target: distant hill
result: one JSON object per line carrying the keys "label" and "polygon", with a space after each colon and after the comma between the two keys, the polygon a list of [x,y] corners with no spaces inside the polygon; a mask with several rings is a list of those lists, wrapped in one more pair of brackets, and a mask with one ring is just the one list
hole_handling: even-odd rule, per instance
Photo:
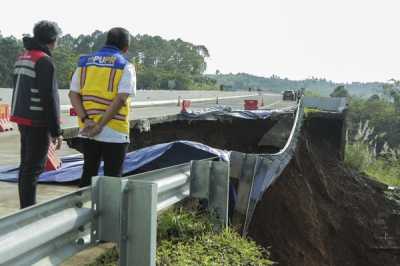
{"label": "distant hill", "polygon": [[372,95],[381,93],[384,83],[375,82],[371,83],[361,83],[357,82],[349,83],[337,83],[324,79],[319,79],[315,78],[302,80],[290,80],[286,78],[281,78],[277,76],[265,77],[256,76],[245,73],[240,73],[236,74],[209,74],[206,76],[216,80],[218,85],[222,84],[228,89],[239,90],[251,88],[274,91],[275,92],[280,92],[286,89],[294,89],[305,88],[316,93],[328,96],[334,89],[334,88],[340,85],[344,85],[351,95],[355,95],[359,96],[368,97]]}

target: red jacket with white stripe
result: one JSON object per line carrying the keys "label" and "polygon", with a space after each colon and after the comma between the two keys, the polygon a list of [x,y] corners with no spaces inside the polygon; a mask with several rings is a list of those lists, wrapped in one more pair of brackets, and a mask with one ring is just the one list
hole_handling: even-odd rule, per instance
{"label": "red jacket with white stripe", "polygon": [[55,77],[55,69],[50,52],[47,47],[40,45],[34,38],[25,37],[23,41],[26,50],[18,57],[14,67],[14,87],[11,110],[11,116],[10,120],[20,125],[35,127],[48,127],[51,136],[56,137],[61,134],[60,125],[60,113],[58,88]]}

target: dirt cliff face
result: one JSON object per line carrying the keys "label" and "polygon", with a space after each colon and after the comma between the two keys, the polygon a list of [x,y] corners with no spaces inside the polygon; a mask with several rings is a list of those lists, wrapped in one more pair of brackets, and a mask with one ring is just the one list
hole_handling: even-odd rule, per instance
{"label": "dirt cliff face", "polygon": [[296,155],[287,168],[272,187],[266,192],[257,207],[250,226],[249,236],[264,247],[270,247],[273,258],[279,265],[302,266],[341,266],[345,265],[358,266],[400,266],[400,253],[399,206],[387,196],[384,187],[358,174],[346,169],[335,154],[337,150],[330,145],[329,141],[321,139],[318,135],[314,135],[311,127],[305,126],[298,146]]}

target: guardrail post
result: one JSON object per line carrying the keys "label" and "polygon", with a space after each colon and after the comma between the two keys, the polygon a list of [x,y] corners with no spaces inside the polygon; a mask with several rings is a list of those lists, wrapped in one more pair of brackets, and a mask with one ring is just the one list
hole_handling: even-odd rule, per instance
{"label": "guardrail post", "polygon": [[229,166],[226,162],[204,161],[192,161],[191,169],[191,173],[190,196],[195,198],[206,199],[208,200],[208,207],[212,213],[214,213],[220,224],[227,227],[228,221],[228,210],[229,188]]}
{"label": "guardrail post", "polygon": [[157,219],[157,184],[147,182],[127,180],[123,182],[123,192],[121,210],[121,228],[120,251],[120,266],[130,266],[155,265],[156,251]]}
{"label": "guardrail post", "polygon": [[118,243],[120,252],[120,260],[119,265],[124,266],[138,266],[147,265],[151,266],[155,265],[157,216],[157,184],[148,181],[123,179],[112,177],[94,177],[92,184],[92,209],[95,214],[95,218],[92,224],[92,242],[107,241]]}
{"label": "guardrail post", "polygon": [[210,176],[209,208],[213,209],[215,212],[219,221],[224,227],[228,226],[228,212],[229,190],[229,164],[225,162],[217,161],[219,162],[212,162],[212,166]]}
{"label": "guardrail post", "polygon": [[210,174],[212,161],[192,161],[191,164],[191,169],[190,173],[191,177],[190,186],[190,196],[196,198],[204,199],[208,199],[209,198]]}
{"label": "guardrail post", "polygon": [[94,218],[92,224],[91,241],[94,243],[100,241],[105,241],[118,242],[120,233],[120,210],[119,206],[121,205],[121,181],[119,178],[111,177],[94,177],[92,181],[92,210],[94,213]]}
{"label": "guardrail post", "polygon": [[238,196],[237,200],[232,217],[232,224],[241,232],[242,232],[248,212],[251,194],[253,187],[254,180],[256,167],[257,167],[258,157],[257,155],[250,154],[246,154],[243,159],[242,170],[241,174],[239,178],[238,191]]}

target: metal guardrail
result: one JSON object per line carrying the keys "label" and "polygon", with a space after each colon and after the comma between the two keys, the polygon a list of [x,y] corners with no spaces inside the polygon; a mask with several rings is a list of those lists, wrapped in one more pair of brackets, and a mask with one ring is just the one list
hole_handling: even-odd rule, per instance
{"label": "metal guardrail", "polygon": [[226,227],[228,220],[228,206],[229,166],[226,162],[207,160],[202,160],[123,178],[103,177],[94,177],[92,186],[47,202],[28,208],[9,216],[0,219],[0,265],[58,265],[67,258],[86,248],[97,244],[102,241],[108,241],[117,243],[120,250],[120,265],[155,265],[157,213],[175,204],[188,197],[207,199],[210,211],[215,214],[220,224]]}
{"label": "metal guardrail", "polygon": [[[252,94],[239,95],[231,96],[219,96],[203,98],[197,98],[193,99],[179,96],[178,98],[169,100],[164,100],[142,101],[134,101],[131,103],[131,107],[134,108],[141,108],[158,106],[171,105],[179,105],[182,99],[191,100],[189,101],[199,103],[202,102],[207,102],[220,100],[237,99],[251,97],[255,97],[259,95],[254,93]],[[68,104],[64,105],[60,105],[60,111],[62,112],[69,113],[69,112],[72,107],[72,105]]]}
{"label": "metal guardrail", "polygon": [[336,98],[302,97],[299,102],[296,112],[296,116],[292,127],[290,135],[284,147],[278,153],[272,154],[246,154],[238,152],[232,152],[230,157],[231,171],[231,177],[239,179],[238,194],[238,198],[232,218],[232,222],[242,230],[242,235],[246,235],[249,226],[256,207],[257,202],[260,200],[263,194],[276,180],[282,173],[294,156],[297,144],[303,123],[304,111],[305,106],[319,109],[325,111],[342,113],[347,107],[346,102],[346,98]]}
{"label": "metal guardrail", "polygon": [[20,211],[4,218],[0,219],[0,265],[57,265],[70,256],[86,248],[90,245],[85,239],[90,235],[89,225],[91,220],[91,209],[87,207],[90,197],[90,188],[86,188],[63,196],[45,203],[40,204]]}
{"label": "metal guardrail", "polygon": [[296,111],[296,116],[291,131],[290,135],[284,147],[277,154],[246,154],[238,152],[232,152],[230,158],[231,170],[231,177],[239,179],[238,190],[238,198],[235,207],[232,219],[232,223],[237,227],[241,229],[242,235],[247,235],[247,231],[257,203],[260,199],[266,190],[280,175],[289,163],[295,152],[296,146],[303,122],[304,111],[303,100],[300,98]]}

